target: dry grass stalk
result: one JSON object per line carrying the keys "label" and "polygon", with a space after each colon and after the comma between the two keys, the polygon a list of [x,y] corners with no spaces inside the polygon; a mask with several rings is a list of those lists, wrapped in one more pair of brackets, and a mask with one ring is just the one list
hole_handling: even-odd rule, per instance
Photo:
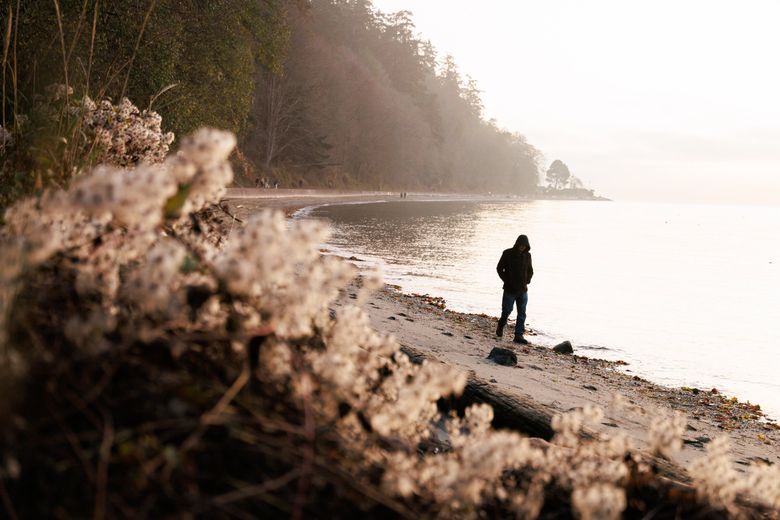
{"label": "dry grass stalk", "polygon": [[64,78],[65,92],[65,101],[67,106],[69,98],[70,83],[69,76],[68,57],[66,51],[65,37],[59,0],[53,0],[55,8],[57,22],[59,33],[62,54]]}
{"label": "dry grass stalk", "polygon": [[95,37],[97,29],[97,21],[99,9],[99,0],[95,0],[93,12],[92,28],[91,29],[89,54],[88,63],[85,81],[85,95],[90,96],[90,90],[91,74],[94,56],[94,51]]}
{"label": "dry grass stalk", "polygon": [[138,51],[146,28],[153,11],[156,6],[157,0],[151,0],[147,10],[134,47],[133,52],[128,62],[125,80],[121,91],[120,98],[125,96],[132,71],[132,66]]}
{"label": "dry grass stalk", "polygon": [[2,90],[3,104],[2,113],[2,127],[7,129],[6,112],[6,73],[8,61],[8,55],[11,41],[12,25],[14,16],[13,15],[13,8],[10,4],[8,9],[9,9],[3,47],[3,52],[2,65],[3,69],[2,74],[2,83],[3,81]]}

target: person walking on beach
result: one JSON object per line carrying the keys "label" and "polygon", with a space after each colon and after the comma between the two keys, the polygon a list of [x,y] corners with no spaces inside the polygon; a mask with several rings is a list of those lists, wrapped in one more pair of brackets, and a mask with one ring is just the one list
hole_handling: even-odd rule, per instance
{"label": "person walking on beach", "polygon": [[528,298],[527,287],[533,275],[533,271],[529,240],[526,235],[520,235],[512,248],[504,250],[497,267],[498,275],[504,283],[503,287],[502,310],[496,331],[497,337],[502,337],[504,328],[515,304],[517,308],[517,319],[515,328],[514,343],[527,344],[528,342],[524,337],[524,333]]}

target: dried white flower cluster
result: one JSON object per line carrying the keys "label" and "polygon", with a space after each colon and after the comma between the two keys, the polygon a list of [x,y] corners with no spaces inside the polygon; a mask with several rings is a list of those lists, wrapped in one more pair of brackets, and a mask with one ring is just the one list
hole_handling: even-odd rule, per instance
{"label": "dried white flower cluster", "polygon": [[[297,289],[292,283],[262,289],[268,293],[279,291],[278,299],[261,301],[292,301],[292,312],[302,323],[296,324],[277,309],[269,320],[275,325],[277,340],[266,348],[262,360],[263,380],[269,384],[292,384],[293,390],[302,395],[310,391],[309,386],[302,386],[293,365],[295,348],[289,342],[304,332],[305,325],[319,328],[324,348],[311,348],[299,353],[312,375],[318,389],[318,412],[329,422],[339,417],[338,408],[346,405],[353,412],[336,421],[344,435],[356,441],[377,435],[415,444],[429,435],[431,426],[438,417],[436,403],[441,397],[461,394],[466,382],[466,375],[446,365],[430,363],[413,364],[392,337],[379,335],[371,327],[367,315],[356,306],[343,307],[332,320],[326,305],[336,297],[334,279],[344,286],[354,274],[353,267],[344,261],[324,262],[323,256],[307,265],[299,265],[299,274],[293,278],[308,280]],[[323,301],[313,300],[311,292],[322,291]],[[308,311],[299,303],[305,301],[312,305]],[[332,277],[324,276],[317,271],[331,272]],[[316,254],[315,242],[307,247]],[[387,454],[375,453],[381,460]],[[272,309],[265,307],[267,315]]]}
{"label": "dried white flower cluster", "polygon": [[[77,178],[66,191],[47,193],[39,200],[32,198],[21,201],[7,210],[4,218],[6,225],[2,233],[7,237],[16,237],[24,242],[27,261],[33,265],[44,261],[57,251],[68,249],[104,234],[108,226],[134,232],[154,232],[166,216],[166,205],[178,191],[183,189],[197,197],[199,203],[187,205],[191,211],[196,211],[205,205],[219,200],[227,183],[233,181],[227,157],[235,144],[235,138],[231,133],[202,128],[191,137],[192,147],[201,148],[200,154],[191,158],[183,151],[159,165],[145,165],[129,170],[108,166],[99,166],[89,173]],[[190,192],[187,182],[210,188]],[[202,159],[206,156],[203,149],[212,151],[207,161]]]}
{"label": "dried white flower cluster", "polygon": [[650,448],[654,452],[668,457],[679,451],[682,447],[682,437],[686,430],[687,423],[687,419],[684,413],[676,411],[671,414],[666,413],[662,410],[656,410],[651,419],[648,437]]}
{"label": "dried white flower cluster", "polygon": [[328,316],[328,305],[355,274],[354,268],[333,257],[321,257],[314,244],[319,244],[325,239],[327,231],[323,226],[313,222],[298,222],[288,228],[283,215],[278,212],[264,211],[250,218],[246,223],[233,237],[214,261],[215,272],[231,293],[246,297],[273,325],[278,335],[296,337],[311,334],[313,325],[324,326]]}
{"label": "dried white flower cluster", "polygon": [[425,362],[420,366],[411,363],[405,355],[396,352],[393,357],[393,363],[389,367],[392,373],[379,384],[374,393],[369,395],[367,406],[372,427],[379,433],[387,436],[396,435],[416,441],[428,433],[431,425],[438,417],[436,403],[439,398],[450,395],[460,395],[466,383],[466,375],[445,365]]}
{"label": "dried white flower cluster", "polygon": [[[115,106],[108,100],[94,101],[86,96],[81,102],[79,109],[87,135],[93,139],[96,147],[100,152],[100,161],[120,166],[131,166],[143,163],[157,163],[164,160],[174,139],[174,134],[170,132],[163,132],[161,128],[162,118],[158,113],[148,110],[141,111],[125,97]],[[55,100],[65,96],[61,88],[56,94]]]}
{"label": "dried white flower cluster", "polygon": [[[618,518],[626,506],[625,485],[630,473],[626,459],[630,446],[626,437],[586,438],[582,429],[603,419],[604,411],[591,405],[553,418],[556,435],[550,443],[491,428],[493,410],[487,405],[470,405],[462,416],[438,411],[440,398],[460,394],[466,386],[466,374],[445,365],[431,362],[413,363],[393,337],[377,334],[366,315],[357,305],[330,309],[339,294],[359,274],[351,264],[317,252],[328,231],[318,223],[303,221],[287,222],[279,212],[262,212],[252,217],[221,246],[192,222],[195,212],[218,201],[233,176],[227,159],[236,142],[230,133],[204,129],[184,140],[180,151],[159,164],[143,164],[129,170],[104,165],[77,179],[68,190],[46,194],[39,200],[24,200],[8,210],[0,237],[0,312],[0,334],[12,302],[14,285],[32,270],[56,256],[58,268],[68,272],[84,307],[67,316],[63,332],[68,341],[85,351],[110,348],[109,333],[120,333],[125,340],[153,340],[174,329],[215,334],[238,350],[248,350],[253,337],[264,336],[257,369],[264,385],[288,392],[310,412],[318,423],[330,426],[357,456],[348,462],[358,474],[382,467],[381,488],[395,497],[424,499],[443,517],[478,517],[482,503],[498,503],[520,518],[535,518],[543,508],[545,487],[553,486],[570,492],[573,512],[584,520]],[[738,493],[759,493],[772,508],[780,502],[779,471],[763,467],[741,481],[731,468],[724,439],[709,445],[710,457],[698,462],[691,471],[702,497],[718,507],[730,507]],[[654,421],[649,435],[654,449],[666,454],[678,449],[686,420],[679,414]],[[0,367],[18,377],[23,371],[23,357],[0,338]],[[358,302],[382,281],[374,272],[363,277]],[[416,448],[427,443],[437,446],[421,456]],[[0,390],[6,391],[9,379],[0,377]]]}
{"label": "dried white flower cluster", "polygon": [[[304,355],[314,378],[331,396],[322,403],[346,402],[361,412],[379,435],[425,436],[440,397],[462,391],[466,376],[441,365],[414,365],[401,353],[395,340],[375,334],[366,317],[357,307],[343,309],[334,321],[327,306],[356,274],[355,268],[346,262],[320,255],[316,247],[327,236],[323,226],[308,222],[287,223],[281,213],[263,212],[250,219],[221,250],[199,244],[194,236],[165,238],[162,225],[177,234],[190,214],[219,199],[233,176],[226,159],[236,143],[233,135],[213,130],[201,130],[183,142],[180,151],[160,164],[144,164],[130,170],[104,165],[77,179],[68,190],[46,194],[39,200],[25,200],[8,210],[3,235],[5,242],[19,247],[3,249],[4,275],[10,280],[42,264],[59,254],[57,262],[75,273],[75,290],[96,305],[66,319],[65,337],[82,348],[98,348],[106,334],[117,328],[144,339],[159,320],[186,321],[184,290],[196,282],[214,294],[224,289],[231,297],[208,296],[194,318],[196,325],[206,324],[213,330],[230,330],[234,337],[243,338],[262,326],[274,333],[274,340],[262,354],[265,361],[271,351],[273,360],[262,367],[279,380],[296,373],[292,388],[301,394],[312,389],[292,367],[294,342],[319,330],[328,348],[307,350]],[[182,262],[189,253],[199,258],[198,274],[181,273]],[[368,276],[363,285],[366,290],[381,283],[380,278]],[[342,425],[345,432],[354,431],[354,413]]]}
{"label": "dried white flower cluster", "polygon": [[592,405],[588,405],[581,409],[554,417],[553,424],[556,434],[553,443],[561,448],[548,451],[547,464],[553,473],[554,479],[565,488],[572,489],[572,506],[581,518],[593,519],[598,518],[619,518],[626,504],[623,482],[630,473],[625,461],[630,445],[627,438],[620,434],[601,440],[583,440],[581,433],[585,426],[599,423],[604,417],[604,410]]}
{"label": "dried white flower cluster", "polygon": [[[161,164],[145,164],[130,170],[103,165],[76,179],[67,190],[46,193],[39,199],[31,198],[23,200],[8,208],[4,216],[5,225],[0,231],[0,264],[3,289],[0,293],[0,343],[5,344],[5,324],[14,294],[15,283],[23,272],[32,270],[57,254],[63,255],[65,264],[75,271],[77,292],[84,296],[95,294],[100,295],[104,310],[110,310],[122,283],[119,276],[120,268],[139,259],[162,237],[161,225],[167,220],[170,224],[183,217],[181,207],[194,211],[219,200],[233,176],[227,158],[235,144],[235,137],[228,132],[202,129],[192,135],[186,148]],[[157,306],[172,278],[171,261],[162,261],[145,270],[147,305]],[[78,318],[70,321],[70,338],[90,338],[95,329],[93,319]],[[122,293],[137,301],[146,298],[129,289]],[[169,246],[162,252],[180,258]],[[77,331],[77,323],[84,323],[84,334]],[[185,199],[189,194],[196,198],[195,202]]]}
{"label": "dried white flower cluster", "polygon": [[746,477],[735,469],[730,452],[730,443],[727,435],[723,435],[712,440],[706,447],[706,456],[694,461],[689,470],[698,494],[700,498],[713,506],[737,514],[736,501],[738,496],[745,495],[771,508],[780,509],[780,467],[765,465],[756,466]]}
{"label": "dried white flower cluster", "polygon": [[[445,513],[465,517],[476,515],[476,506],[487,500],[501,501],[520,518],[535,518],[544,504],[544,488],[552,484],[571,490],[573,510],[582,518],[619,518],[626,505],[624,482],[629,473],[625,460],[629,445],[625,438],[619,437],[603,440],[584,440],[580,432],[585,425],[601,419],[604,415],[599,408],[591,406],[557,416],[554,421],[557,433],[552,443],[537,442],[513,432],[493,430],[490,425],[494,413],[488,405],[475,405],[466,410],[464,417],[438,417],[432,422],[442,424],[450,445],[446,452],[421,458],[415,455],[396,453],[387,458],[388,470],[384,478],[384,485],[391,493],[403,496],[418,495],[442,505]],[[524,480],[506,476],[516,474],[524,475]]]}
{"label": "dried white flower cluster", "polygon": [[185,138],[176,157],[168,160],[166,164],[178,184],[186,187],[186,196],[183,206],[179,211],[183,214],[193,213],[211,204],[216,204],[226,192],[226,188],[233,180],[233,172],[227,159],[232,152],[236,145],[236,138],[232,133],[213,129],[204,128]]}
{"label": "dried white flower cluster", "polygon": [[621,489],[609,484],[599,483],[586,487],[576,488],[572,494],[572,505],[574,510],[578,512],[580,518],[584,520],[596,520],[612,518],[621,518],[622,513],[626,506],[625,492]]}
{"label": "dried white flower cluster", "polygon": [[694,480],[698,494],[716,507],[726,508],[732,505],[741,489],[741,478],[738,472],[734,469],[730,454],[730,444],[728,436],[723,435],[712,440],[706,447],[706,456],[695,461],[689,468],[689,472]]}
{"label": "dried white flower cluster", "polygon": [[131,170],[126,170],[112,166],[103,165],[97,167],[88,175],[79,177],[73,182],[67,199],[62,201],[66,209],[76,207],[89,217],[98,217],[108,214],[117,225],[139,229],[153,229],[161,223],[164,217],[162,208],[166,201],[177,192],[178,186],[173,177],[164,165],[143,165]]}
{"label": "dried white flower cluster", "polygon": [[464,417],[451,416],[438,418],[434,423],[443,425],[443,432],[449,440],[450,448],[443,453],[431,454],[421,458],[415,454],[393,453],[387,460],[387,470],[382,483],[389,492],[402,496],[418,495],[443,507],[445,516],[469,517],[476,514],[475,506],[488,499],[504,500],[521,516],[534,517],[543,506],[543,494],[539,491],[548,478],[540,472],[534,472],[528,493],[522,493],[505,485],[502,478],[506,472],[524,468],[543,468],[545,464],[545,451],[532,445],[531,440],[513,432],[492,430],[491,425],[493,409],[486,405],[474,405],[466,410]]}
{"label": "dried white flower cluster", "polygon": [[776,465],[762,465],[758,466],[751,471],[746,480],[744,486],[745,491],[748,495],[769,507],[780,511],[780,466]]}
{"label": "dried white flower cluster", "polygon": [[126,301],[131,303],[143,312],[165,311],[169,307],[178,308],[182,303],[178,298],[179,285],[176,279],[187,253],[182,245],[171,239],[161,239],[147,253],[136,268],[130,272],[123,287],[123,296]]}

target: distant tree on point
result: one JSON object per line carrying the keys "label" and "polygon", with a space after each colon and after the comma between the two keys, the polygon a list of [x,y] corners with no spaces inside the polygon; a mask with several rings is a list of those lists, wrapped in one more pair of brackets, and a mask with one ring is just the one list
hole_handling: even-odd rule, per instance
{"label": "distant tree on point", "polygon": [[567,182],[571,176],[570,172],[566,164],[556,158],[551,164],[546,173],[546,181],[556,189],[561,189]]}

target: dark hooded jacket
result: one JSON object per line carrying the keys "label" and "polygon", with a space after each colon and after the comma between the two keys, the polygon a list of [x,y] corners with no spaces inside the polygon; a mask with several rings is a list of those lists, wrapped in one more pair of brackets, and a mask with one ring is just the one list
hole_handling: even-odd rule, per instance
{"label": "dark hooded jacket", "polygon": [[527,286],[531,281],[533,274],[532,260],[530,253],[530,245],[526,235],[520,235],[517,239],[514,247],[509,249],[504,250],[497,267],[498,276],[504,281],[503,289],[510,292],[521,293],[527,291]]}

